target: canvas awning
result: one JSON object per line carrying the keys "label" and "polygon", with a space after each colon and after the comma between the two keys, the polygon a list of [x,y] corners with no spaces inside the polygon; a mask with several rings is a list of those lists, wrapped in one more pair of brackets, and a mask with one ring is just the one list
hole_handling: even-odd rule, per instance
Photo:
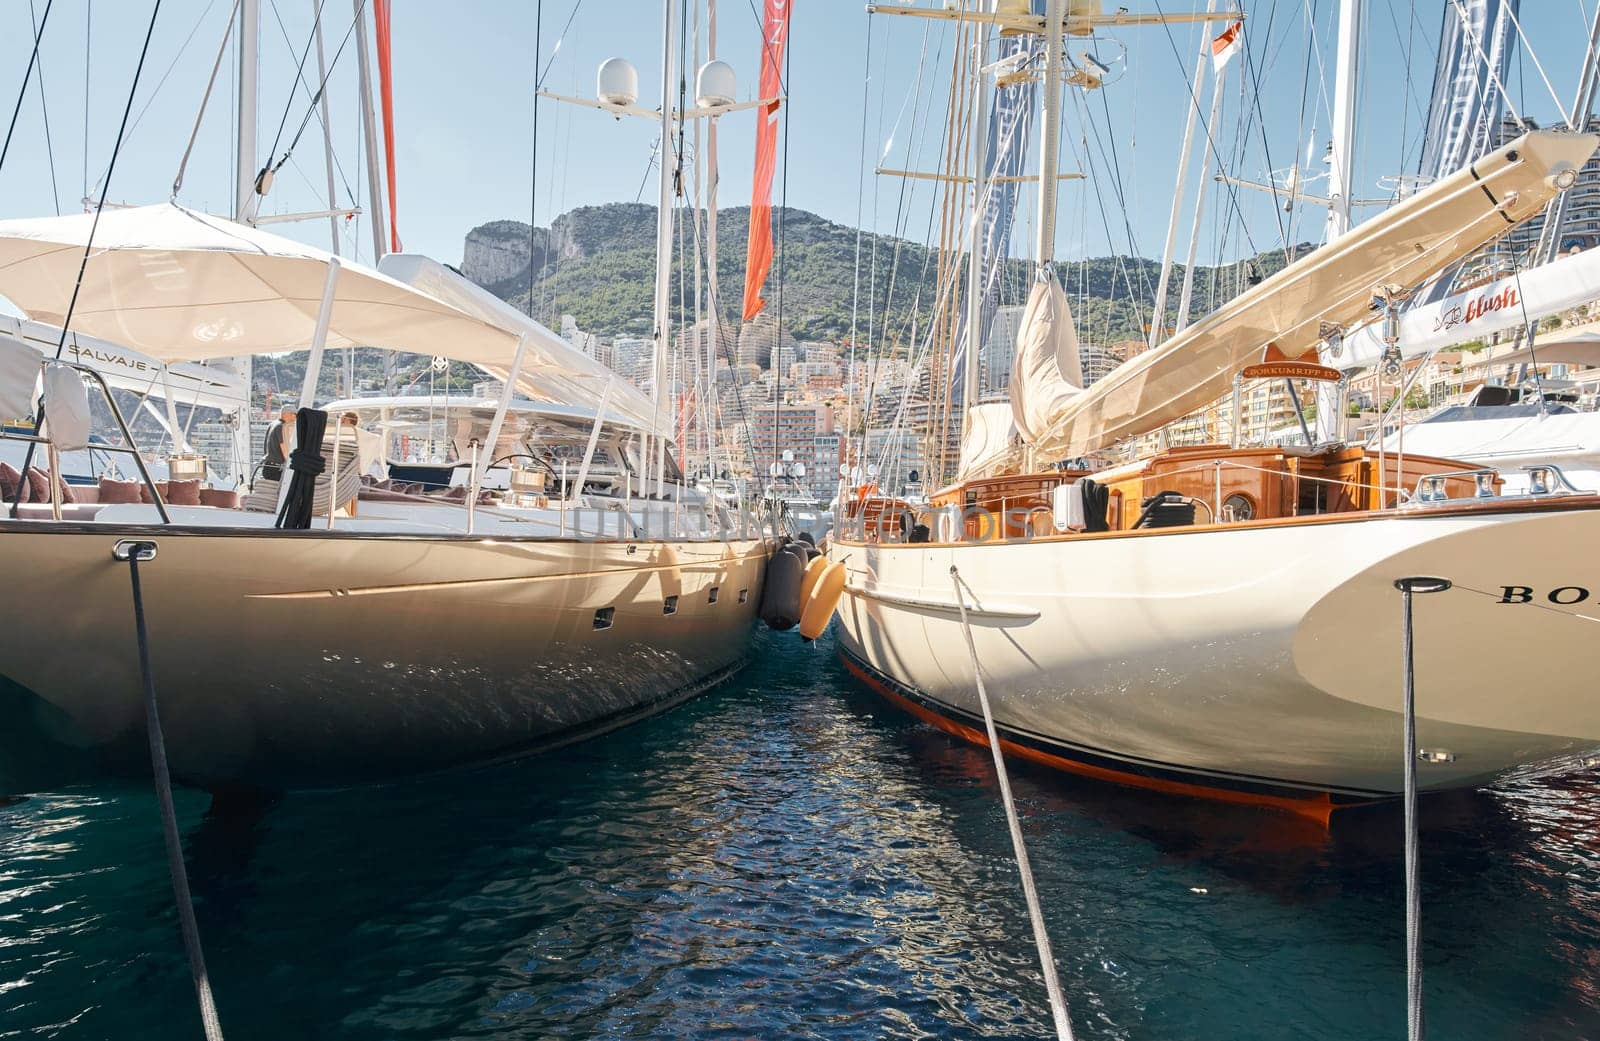
{"label": "canvas awning", "polygon": [[[307,349],[311,344],[333,256],[322,249],[170,203],[101,212],[72,320],[73,330],[121,344],[165,363]],[[340,258],[325,347],[370,346],[445,357],[505,374],[511,367],[523,329],[471,311],[375,269]],[[63,323],[94,218],[93,213],[61,217],[0,221],[0,293],[37,322]],[[544,383],[524,386],[524,392],[544,400],[571,392],[592,408],[602,391],[595,364],[535,322],[524,370],[539,372]]]}
{"label": "canvas awning", "polygon": [[[649,398],[602,363],[580,351],[546,327],[432,258],[415,254],[390,254],[379,260],[380,271],[462,311],[476,319],[517,336],[530,335],[530,349],[517,385],[522,394],[534,401],[571,404],[588,409],[591,416],[607,383],[615,380],[606,408],[607,418],[647,431],[653,430],[653,409]],[[507,373],[507,365],[479,362],[480,367],[502,381]]]}

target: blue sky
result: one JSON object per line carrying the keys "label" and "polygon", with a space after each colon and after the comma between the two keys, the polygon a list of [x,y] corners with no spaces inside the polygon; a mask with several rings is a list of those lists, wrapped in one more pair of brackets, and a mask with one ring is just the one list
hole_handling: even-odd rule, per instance
{"label": "blue sky", "polygon": [[[464,233],[486,220],[529,216],[535,0],[395,0],[393,20],[400,230],[405,247],[457,263]],[[933,195],[927,182],[910,185],[900,206],[901,182],[859,176],[863,109],[870,165],[889,144],[885,166],[934,169],[942,130],[952,31],[917,18],[873,19],[871,85],[863,95],[868,16],[856,0],[797,0],[792,29],[787,185],[789,203],[852,225],[862,204],[865,220],[889,232],[899,211],[910,238],[925,237]],[[1062,189],[1057,254],[1063,258],[1121,252],[1159,253],[1173,193],[1176,160],[1194,58],[1204,38],[1222,28],[1128,28],[1093,44],[1101,57],[1127,51],[1116,82],[1088,100],[1100,138],[1073,113],[1064,126],[1063,169],[1081,169],[1075,154],[1087,146],[1103,173],[1113,150],[1121,184],[1069,182]],[[0,178],[0,218],[76,210],[109,157],[151,7],[148,0],[99,1],[57,0],[41,47],[45,108],[35,79],[30,86]],[[133,110],[138,117],[110,187],[112,201],[151,202],[166,199],[231,8],[231,0],[165,0]],[[1320,155],[1329,131],[1322,64],[1332,64],[1337,0],[1252,2],[1245,5],[1253,63],[1263,88],[1257,96],[1268,135],[1255,132],[1230,172],[1256,179],[1300,154]],[[1367,0],[1357,191],[1376,196],[1378,177],[1413,164],[1444,0]],[[583,204],[655,197],[649,166],[654,126],[545,102],[539,111],[538,220]],[[606,56],[623,55],[639,66],[642,104],[654,106],[659,91],[660,5],[650,0],[542,0],[548,89],[592,95],[595,68]],[[294,65],[308,36],[317,0],[262,0],[260,150],[266,153],[287,110],[280,153],[309,104],[294,87]],[[1525,4],[1523,27],[1563,104],[1570,104],[1587,34],[1586,0],[1539,0]],[[212,213],[229,211],[232,89],[226,61],[179,200]],[[329,79],[340,201],[367,194],[359,156],[354,44],[350,44]],[[262,212],[318,210],[326,205],[321,127],[312,120]],[[721,0],[718,55],[735,64],[744,98],[756,89],[759,0]],[[8,119],[31,43],[29,0],[0,1],[0,119]],[[754,119],[746,112],[722,118],[722,204],[748,203]],[[1521,112],[1549,123],[1557,109],[1525,49],[1509,82]],[[1280,239],[1278,215],[1266,197],[1240,196],[1251,246],[1271,249]],[[323,0],[329,58],[350,26],[352,0]],[[1204,0],[1125,0],[1136,11],[1203,9]],[[1232,152],[1239,99],[1237,77],[1217,137]],[[274,226],[274,230],[327,246],[328,223]],[[348,228],[345,253],[370,258],[370,236],[363,228]],[[1215,253],[1217,216],[1229,207],[1213,199],[1201,257]],[[1318,238],[1322,213],[1304,209],[1294,239]],[[1234,256],[1244,247],[1235,236],[1223,251]],[[910,118],[931,104],[938,118]]]}

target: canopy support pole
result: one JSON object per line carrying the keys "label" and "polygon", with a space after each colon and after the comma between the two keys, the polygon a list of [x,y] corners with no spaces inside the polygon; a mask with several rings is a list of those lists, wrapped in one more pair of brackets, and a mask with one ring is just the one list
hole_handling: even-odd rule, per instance
{"label": "canopy support pole", "polygon": [[189,451],[188,443],[183,430],[178,421],[175,398],[171,385],[168,367],[163,365],[161,375],[165,401],[165,408],[172,445],[172,453],[177,454]]}
{"label": "canopy support pole", "polygon": [[569,500],[576,501],[585,484],[599,437],[612,390],[616,382],[615,377],[610,377],[607,381],[597,406],[594,420],[576,479],[576,493],[570,488],[566,490],[566,496]]}
{"label": "canopy support pole", "polygon": [[517,381],[521,373],[527,349],[532,337],[531,332],[524,332],[519,339],[510,370],[507,374],[485,442],[486,450],[479,458],[473,469],[470,490],[471,499],[475,501],[484,476],[493,459],[508,408],[514,395]]}
{"label": "canopy support pole", "polygon": [[303,408],[314,407],[316,389],[319,381],[326,341],[330,325],[336,288],[341,266],[338,257],[330,257],[326,279],[310,347],[310,351],[299,404]]}

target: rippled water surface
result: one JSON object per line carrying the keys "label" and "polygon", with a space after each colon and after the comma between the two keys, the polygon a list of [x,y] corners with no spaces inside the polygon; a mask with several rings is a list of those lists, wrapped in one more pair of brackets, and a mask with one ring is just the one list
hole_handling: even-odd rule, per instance
{"label": "rippled water surface", "polygon": [[[198,912],[224,1028],[229,1038],[824,1038],[1049,1036],[1048,1014],[987,752],[951,742],[854,688],[829,647],[763,634],[758,662],[736,683],[624,732],[527,763],[404,787],[292,796],[258,814],[210,814],[205,796],[182,792],[179,806]],[[1367,1039],[1404,1036],[1400,816],[1387,809],[1338,818],[1332,833],[1270,813],[1213,807],[1017,769],[1015,787],[1075,1026],[1081,1038]],[[1424,804],[1424,922],[1430,1035],[1451,1039],[1600,1038],[1600,776],[1590,774]],[[71,791],[0,807],[0,1037],[178,1038],[200,1036],[162,851],[156,802],[144,787],[125,785]]]}

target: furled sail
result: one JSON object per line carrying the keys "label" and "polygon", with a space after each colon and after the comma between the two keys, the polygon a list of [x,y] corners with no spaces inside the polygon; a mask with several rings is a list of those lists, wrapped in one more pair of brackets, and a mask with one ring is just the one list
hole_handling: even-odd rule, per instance
{"label": "furled sail", "polygon": [[1283,357],[1300,358],[1316,349],[1324,324],[1350,329],[1370,320],[1372,291],[1380,285],[1412,288],[1539,211],[1595,152],[1600,136],[1538,131],[1526,134],[1462,170],[1431,185],[1267,279],[1153,350],[1123,365],[1059,408],[1034,445],[1045,459],[1081,456],[1129,437],[1150,432],[1221,399],[1242,367],[1262,360],[1270,347]]}
{"label": "furled sail", "polygon": [[1030,444],[1039,440],[1049,428],[1052,420],[1084,391],[1078,340],[1066,295],[1052,271],[1033,286],[1021,323],[1009,392],[1014,424],[1023,441]]}
{"label": "furled sail", "polygon": [[1017,453],[1020,443],[1010,402],[1001,401],[975,405],[967,410],[967,428],[961,446],[957,480],[962,481],[997,472]]}

